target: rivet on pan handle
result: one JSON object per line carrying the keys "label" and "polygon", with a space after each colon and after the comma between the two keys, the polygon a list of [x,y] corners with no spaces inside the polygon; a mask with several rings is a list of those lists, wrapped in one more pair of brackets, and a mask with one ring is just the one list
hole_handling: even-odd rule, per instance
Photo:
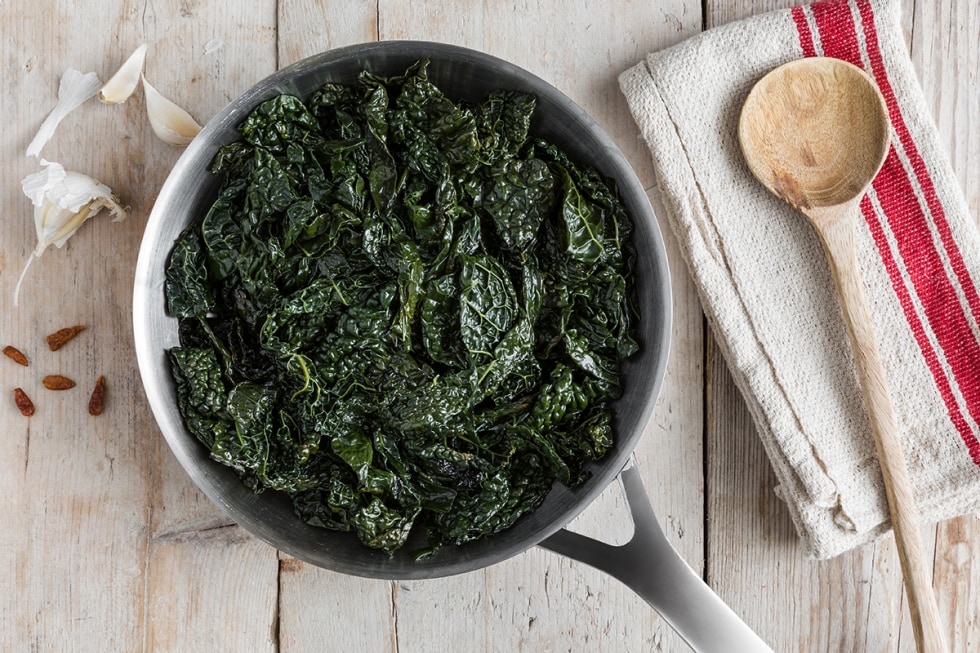
{"label": "rivet on pan handle", "polygon": [[624,545],[613,546],[564,529],[541,542],[540,546],[597,568],[620,580],[648,602],[694,650],[700,653],[772,653],[772,649],[730,609],[687,564],[666,539],[647,497],[632,455],[619,476],[636,529],[632,539]]}

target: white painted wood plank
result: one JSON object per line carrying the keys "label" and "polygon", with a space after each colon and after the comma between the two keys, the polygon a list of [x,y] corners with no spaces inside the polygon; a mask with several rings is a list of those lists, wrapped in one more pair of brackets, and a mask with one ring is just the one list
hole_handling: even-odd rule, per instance
{"label": "white painted wood plank", "polygon": [[[231,7],[209,6],[205,3],[174,2],[148,6],[140,16],[141,36],[150,45],[145,68],[147,77],[156,88],[188,111],[202,124],[257,82],[277,69],[277,3],[273,1],[253,1]],[[162,437],[157,431],[154,450],[152,511],[152,536],[161,536],[186,531],[204,530],[229,523],[229,519],[196,488],[173,456]],[[153,183],[145,185],[151,202],[182,149],[170,147],[168,163],[153,170]],[[144,136],[148,147],[160,148],[159,140],[146,129]],[[136,111],[145,111],[145,106],[139,101]]]}
{"label": "white painted wood plank", "polygon": [[332,0],[328,1],[312,0],[296,0],[279,4],[278,36],[279,60],[280,68],[318,53],[345,46],[378,40],[378,0]]}
{"label": "white painted wood plank", "polygon": [[[980,6],[968,0],[939,3],[915,2],[911,40],[911,56],[943,145],[965,195],[970,216],[980,225],[980,95],[977,91],[980,71]],[[977,606],[980,601],[980,568],[970,562],[980,556],[980,521],[975,514],[940,524],[936,530],[935,547],[935,584],[940,610],[947,620],[947,635],[952,653],[967,653],[980,649],[980,622],[977,618]]]}
{"label": "white painted wood plank", "polygon": [[[149,537],[147,545],[145,625],[143,631],[147,651],[211,650],[216,651],[277,650],[278,552],[235,526],[195,488],[172,455],[158,431],[153,428],[147,474],[151,479]],[[238,4],[174,1],[144,6],[139,18],[139,34],[150,44],[145,70],[146,78],[162,93],[183,107],[203,124],[228,103],[275,69],[277,65],[276,1],[266,0]],[[182,149],[165,146],[168,157],[154,166],[148,161],[146,175],[153,181],[138,188],[150,202]],[[143,131],[146,147],[160,148],[159,140],[147,130]]]}
{"label": "white painted wood plank", "polygon": [[[139,96],[120,108],[88,104],[65,120],[44,154],[104,180],[134,208],[126,223],[89,222],[64,249],[46,253],[25,282],[25,294],[46,301],[13,309],[9,300],[22,261],[33,246],[33,225],[18,181],[37,166],[21,155],[42,117],[54,104],[58,78],[67,64],[108,75],[139,41],[152,43],[146,71],[152,82],[202,121],[276,67],[331,47],[380,38],[421,38],[459,43],[509,59],[553,83],[589,111],[620,145],[659,207],[651,163],[615,84],[615,76],[645,54],[698,32],[701,24],[700,2],[462,3],[259,1],[215,8],[201,2],[109,3],[49,8],[8,0],[0,27],[7,92],[0,99],[6,126],[0,133],[0,207],[5,217],[0,247],[0,344],[20,345],[36,364],[25,370],[1,359],[0,420],[5,452],[0,465],[0,650],[98,650],[246,650],[344,650],[535,650],[685,650],[684,646],[638,597],[601,573],[537,548],[479,573],[434,581],[394,583],[356,579],[319,570],[279,554],[234,527],[195,489],[162,442],[138,388],[129,324],[132,271],[140,235],[156,191],[181,150],[162,144],[149,132]],[[721,363],[712,359],[707,389],[711,412],[702,417],[703,331],[697,300],[667,232],[675,298],[674,343],[665,389],[637,455],[651,500],[672,540],[698,569],[707,543],[709,582],[778,650],[912,651],[896,559],[887,541],[819,564],[801,557],[786,512],[772,494],[774,480],[745,410]],[[977,115],[978,9],[969,0],[934,4],[904,0],[913,58],[973,215],[980,219]],[[936,528],[936,580],[954,651],[974,652],[980,642],[977,606],[977,518],[968,516]],[[573,525],[579,531],[623,539],[622,499],[613,489]],[[786,0],[715,0],[707,3],[709,25],[791,3]],[[47,352],[38,337],[70,322],[84,322],[90,330],[57,356]],[[83,412],[92,376],[107,374],[110,402],[105,415],[92,421]],[[56,398],[39,388],[38,371],[77,375],[80,387]],[[25,421],[8,398],[14,384],[24,386],[38,402],[38,415]],[[702,515],[704,482],[708,483],[709,522],[706,541]],[[92,38],[111,26],[103,44]],[[709,477],[700,476],[705,452]]]}
{"label": "white painted wood plank", "polygon": [[154,539],[147,571],[147,619],[145,650],[163,653],[179,653],[190,650],[223,653],[278,651],[278,554],[274,549],[255,539],[236,525],[211,530],[183,533]]}
{"label": "white painted wood plank", "polygon": [[318,568],[284,554],[280,554],[278,619],[278,653],[313,653],[357,651],[398,652],[396,631],[398,618],[395,609],[395,598],[399,589],[395,584],[381,580],[354,578]]}
{"label": "white painted wood plank", "polygon": [[[280,553],[278,621],[278,643],[282,653],[334,651],[397,651],[394,585],[390,582],[351,577],[320,569]],[[377,40],[377,3],[360,0],[349,2],[321,2],[302,0],[297,2],[280,3],[278,17],[278,47],[279,65],[284,66],[326,50],[353,44]]]}
{"label": "white painted wood plank", "polygon": [[980,95],[977,91],[980,81],[980,4],[969,0],[955,0],[941,3],[914,2],[915,10],[905,12],[913,16],[914,26],[911,47],[912,59],[942,141],[965,194],[971,215],[980,223]]}
{"label": "white painted wood plank", "polygon": [[[5,125],[0,142],[0,204],[4,216],[0,252],[0,339],[22,349],[32,361],[30,368],[9,367],[4,358],[0,430],[5,441],[3,488],[0,599],[0,650],[85,650],[95,644],[120,651],[141,648],[148,485],[141,439],[151,428],[133,365],[129,310],[131,275],[141,228],[139,217],[113,226],[102,215],[84,226],[63,250],[51,249],[34,266],[25,281],[20,307],[12,306],[14,282],[35,241],[32,206],[20,191],[20,179],[40,166],[23,152],[46,114],[54,107],[60,76],[70,66],[108,76],[115,53],[93,47],[93,35],[121,18],[119,6],[44,6],[20,1],[5,3],[0,28],[6,89],[0,102]],[[145,196],[131,199],[128,157],[143,157],[125,131],[125,114],[93,102],[78,109],[64,120],[41,155],[103,180],[134,205],[135,213],[149,205]],[[43,335],[72,324],[84,324],[88,329],[57,353],[47,350]],[[103,416],[87,415],[88,396],[99,373],[107,378],[107,405]],[[35,416],[27,420],[15,411],[10,393],[16,384],[29,392],[38,408]],[[78,387],[58,394],[42,389],[41,376],[57,372],[76,379]],[[120,47],[136,46],[120,29]]]}

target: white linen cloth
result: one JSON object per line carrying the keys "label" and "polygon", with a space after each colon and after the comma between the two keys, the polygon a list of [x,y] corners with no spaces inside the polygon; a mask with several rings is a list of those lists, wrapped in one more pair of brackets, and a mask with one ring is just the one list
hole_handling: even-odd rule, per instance
{"label": "white linen cloth", "polygon": [[909,57],[897,0],[828,1],[769,13],[707,31],[676,46],[652,54],[620,76],[620,86],[652,154],[669,221],[696,284],[713,333],[746,400],[780,484],[777,491],[787,505],[808,554],[825,559],[881,536],[888,531],[888,513],[881,477],[834,287],[818,240],[804,217],[769,193],[749,174],[735,137],[741,104],[754,83],[775,66],[805,56],[833,56],[860,66],[874,78],[886,100],[892,124],[892,145],[886,163],[861,205],[864,219],[858,234],[859,258],[920,512],[925,520],[935,521],[980,509],[980,292],[980,238],[939,140]]}

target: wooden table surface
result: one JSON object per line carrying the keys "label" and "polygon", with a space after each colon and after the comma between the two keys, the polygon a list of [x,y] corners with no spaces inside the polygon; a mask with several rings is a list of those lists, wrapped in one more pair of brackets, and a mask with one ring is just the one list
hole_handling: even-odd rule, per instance
{"label": "wooden table surface", "polygon": [[[20,180],[39,165],[23,152],[55,100],[60,75],[69,66],[108,77],[133,48],[147,42],[146,78],[203,123],[229,101],[278,68],[325,49],[379,39],[425,39],[465,45],[510,60],[551,82],[592,114],[624,151],[660,211],[651,162],[618,88],[617,75],[648,53],[743,16],[789,5],[786,0],[539,0],[532,2],[385,0],[158,0],[154,2],[3,0],[0,4],[0,62],[6,87],[0,102],[0,344],[18,346],[33,362],[27,369],[0,359],[0,506],[0,651],[388,651],[427,653],[469,651],[685,651],[687,647],[645,602],[608,576],[538,548],[482,571],[432,581],[390,582],[352,578],[319,569],[279,553],[234,525],[195,488],[173,457],[153,421],[135,364],[130,316],[133,275],[141,235],[154,198],[181,150],[155,139],[146,120],[142,94],[119,107],[90,102],[67,117],[43,155],[106,182],[132,208],[129,220],[114,224],[102,216],[84,225],[64,249],[47,251],[26,277],[19,307],[12,306],[14,283],[35,242],[31,204],[21,193]],[[891,539],[818,563],[802,555],[785,508],[773,494],[775,480],[746,410],[706,327],[693,286],[663,221],[673,277],[674,315],[672,360],[655,415],[635,454],[652,502],[671,541],[708,582],[777,651],[913,651],[896,554]],[[913,62],[974,217],[980,219],[980,10],[975,0],[904,0],[906,33]],[[971,516],[924,528],[942,614],[953,651],[980,651],[980,521]],[[575,529],[619,542],[629,538],[628,518],[617,488],[611,488],[575,522]],[[42,336],[72,323],[88,329],[60,352],[48,352]],[[97,375],[107,376],[107,411],[92,418],[84,410]],[[39,378],[53,372],[77,378],[79,387],[59,394],[42,389]],[[11,396],[18,385],[34,397],[38,412],[28,420],[18,413]]]}

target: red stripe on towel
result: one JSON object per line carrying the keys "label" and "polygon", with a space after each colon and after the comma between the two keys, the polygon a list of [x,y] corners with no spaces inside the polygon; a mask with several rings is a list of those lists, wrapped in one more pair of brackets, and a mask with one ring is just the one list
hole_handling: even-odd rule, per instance
{"label": "red stripe on towel", "polygon": [[942,204],[937,195],[934,183],[930,177],[923,158],[905,123],[893,89],[888,78],[874,25],[874,16],[869,2],[859,2],[857,5],[860,12],[872,72],[886,101],[892,123],[909,160],[927,203],[928,208],[941,239],[942,245],[950,259],[951,267],[962,288],[970,310],[975,320],[980,321],[980,295],[974,282],[970,276],[957,243],[953,236]]}
{"label": "red stripe on towel", "polygon": [[816,56],[816,51],[814,42],[810,28],[807,21],[804,9],[801,5],[792,8],[792,16],[796,26],[800,39],[801,46],[804,57],[811,57]]}
{"label": "red stripe on towel", "polygon": [[[926,202],[930,219],[936,230],[952,271],[966,301],[969,313],[965,312],[944,269],[939,280],[943,282],[940,292],[923,297],[924,303],[928,302],[936,318],[930,317],[930,322],[950,331],[943,348],[949,358],[958,358],[960,370],[956,372],[956,378],[970,414],[977,420],[980,415],[980,344],[970,329],[969,320],[980,321],[980,296],[967,268],[924,160],[904,120],[894,91],[888,78],[875,28],[873,10],[868,2],[858,2],[871,70],[888,105],[890,118],[916,178],[909,180],[910,185],[916,182]],[[912,225],[914,232],[921,232],[923,238],[931,235],[926,227],[926,215]],[[921,214],[920,204],[909,202],[908,206]],[[911,219],[899,209],[895,212],[900,218]]]}
{"label": "red stripe on towel", "polygon": [[[863,212],[908,323],[943,400],[952,423],[960,434],[974,462],[980,466],[980,444],[963,414],[952,390],[951,381],[958,387],[968,413],[977,421],[980,413],[980,346],[970,328],[969,317],[964,313],[928,226],[929,217],[933,220],[952,268],[974,317],[980,314],[980,298],[966,268],[923,160],[906,126],[885,69],[875,29],[873,10],[866,0],[857,3],[872,74],[885,98],[891,122],[915,173],[915,179],[910,178],[896,152],[892,149],[874,185],[884,217],[895,240],[915,296],[906,285],[900,267],[893,258],[884,228],[867,197],[862,204]],[[825,55],[845,60],[862,67],[862,55],[851,5],[838,2],[820,2],[810,6]],[[802,10],[793,14],[804,53],[815,52],[813,37]],[[949,379],[915,307],[919,304],[954,379]],[[926,216],[915,196],[913,184],[918,186],[926,200],[930,216]]]}
{"label": "red stripe on towel", "polygon": [[[946,320],[943,307],[946,302],[957,303],[956,297],[944,298],[943,294],[953,290],[940,263],[934,258],[916,256],[914,239],[898,238],[897,233],[910,230],[906,221],[922,222],[926,219],[916,204],[907,200],[911,191],[896,151],[892,148],[881,171],[873,184],[883,215],[879,216],[866,196],[860,207],[908,322],[947,409],[950,419],[967,447],[972,460],[980,466],[980,443],[964,417],[952,389],[951,383],[918,315],[915,304],[919,304],[946,358],[946,362],[970,413],[976,408],[975,396],[971,404],[964,379],[974,385],[975,355],[961,349],[957,340],[963,333],[976,345],[962,311],[952,311]],[[881,218],[886,219],[898,246],[898,254],[906,263],[905,268],[916,296],[912,295],[892,254]],[[922,302],[922,288],[928,286],[937,281],[928,302]],[[914,204],[917,217],[909,207]]]}

